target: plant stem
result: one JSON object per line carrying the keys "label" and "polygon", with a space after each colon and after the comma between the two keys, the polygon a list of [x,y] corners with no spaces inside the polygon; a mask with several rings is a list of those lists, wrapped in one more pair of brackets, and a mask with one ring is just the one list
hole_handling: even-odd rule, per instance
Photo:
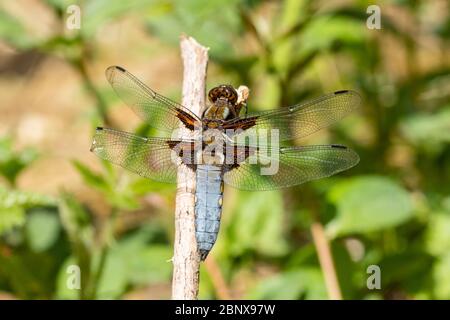
{"label": "plant stem", "polygon": [[232,298],[229,287],[228,286],[218,265],[216,260],[215,260],[213,255],[210,255],[205,261],[205,266],[210,276],[217,295],[219,299],[224,300],[231,300]]}
{"label": "plant stem", "polygon": [[342,300],[342,296],[332,255],[328,239],[327,238],[323,226],[319,220],[315,219],[316,221],[312,223],[311,227],[311,231],[315,247],[318,255],[319,261],[324,277],[329,299],[334,300]]}
{"label": "plant stem", "polygon": [[87,70],[86,64],[83,57],[79,59],[75,59],[72,63],[81,76],[83,80],[86,89],[93,98],[95,99],[96,103],[97,111],[106,126],[110,126],[113,127],[114,125],[108,115],[107,110],[107,105],[99,91],[97,89],[90,77]]}
{"label": "plant stem", "polygon": [[118,208],[112,208],[110,215],[107,219],[103,226],[103,230],[101,231],[100,246],[100,256],[98,264],[96,269],[93,273],[93,277],[91,285],[90,295],[90,299],[96,299],[98,294],[98,288],[99,288],[103,273],[105,269],[106,263],[110,249],[111,240],[114,236],[114,232],[116,224],[118,213]]}

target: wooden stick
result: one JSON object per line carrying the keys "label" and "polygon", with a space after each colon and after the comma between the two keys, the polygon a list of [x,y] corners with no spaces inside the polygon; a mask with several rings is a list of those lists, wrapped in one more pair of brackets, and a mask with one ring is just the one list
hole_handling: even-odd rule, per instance
{"label": "wooden stick", "polygon": [[[199,283],[199,271],[200,259],[197,249],[197,244],[195,234],[195,214],[194,210],[195,202],[195,172],[184,166],[179,166],[178,175],[175,216],[175,236],[173,266],[172,299],[187,300],[197,300]],[[183,35],[180,42],[181,52],[184,70],[183,81],[182,104],[199,116],[205,104],[205,90],[206,74],[208,59],[208,48],[203,47],[192,38]],[[185,128],[181,128],[181,137],[191,139],[193,138],[192,133]]]}

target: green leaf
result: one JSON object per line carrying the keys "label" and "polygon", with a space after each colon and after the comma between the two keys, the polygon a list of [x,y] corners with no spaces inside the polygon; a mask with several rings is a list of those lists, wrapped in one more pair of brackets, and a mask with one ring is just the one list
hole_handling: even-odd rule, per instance
{"label": "green leaf", "polygon": [[[117,299],[124,293],[128,283],[127,261],[113,248],[108,254],[106,260],[98,286],[96,289],[96,298],[101,299]],[[67,284],[69,279],[70,273],[68,273],[68,267],[71,265],[78,265],[75,257],[69,257],[59,270],[57,282],[57,295],[59,299],[78,299],[80,292],[83,288],[77,289],[70,289]],[[99,255],[95,255],[95,258],[91,264],[87,266],[79,266],[82,280],[86,275],[82,273],[92,273],[92,267],[99,262]],[[84,285],[89,286],[92,284],[90,283],[85,283]],[[92,282],[92,277],[90,277],[88,282]],[[83,281],[81,283],[83,286]]]}
{"label": "green leaf", "polygon": [[89,248],[93,246],[94,240],[94,231],[90,215],[82,205],[72,196],[68,194],[63,194],[58,204],[61,222],[61,223],[71,242],[76,245],[85,248]]}
{"label": "green leaf", "polygon": [[13,45],[19,48],[24,49],[31,47],[36,41],[27,31],[25,27],[21,23],[19,20],[0,9],[0,38]]}
{"label": "green leaf", "polygon": [[241,254],[247,250],[254,250],[260,253],[272,256],[283,255],[287,250],[287,244],[284,237],[283,212],[283,202],[280,192],[239,192],[238,205],[229,225],[225,227],[226,233],[230,238],[225,244],[229,247],[225,249],[237,255]]}
{"label": "green leaf", "polygon": [[334,235],[340,235],[356,233],[372,232],[394,227],[406,222],[414,216],[412,200],[406,190],[388,178],[377,176],[363,176],[361,177],[353,178],[340,182],[333,186],[328,193],[328,200],[337,207],[337,216],[327,227],[328,231]]}
{"label": "green leaf", "polygon": [[170,246],[164,245],[152,245],[139,251],[128,260],[128,276],[129,280],[132,284],[141,285],[155,283],[163,283],[169,281],[172,271],[172,263],[169,261],[173,254],[173,250]]}
{"label": "green leaf", "polygon": [[247,297],[249,299],[287,299],[291,300],[303,298],[308,299],[326,299],[327,295],[321,271],[317,268],[304,268],[299,270],[285,272],[265,280],[264,280],[251,290]]}
{"label": "green leaf", "polygon": [[172,271],[172,264],[168,261],[172,255],[172,250],[169,246],[161,245],[148,245],[128,246],[122,247],[120,243],[111,249],[108,255],[99,285],[97,289],[97,297],[101,299],[106,299],[117,298],[126,291],[125,290],[128,285],[147,285],[153,283],[165,283],[169,281]]}
{"label": "green leaf", "polygon": [[119,1],[97,0],[95,1],[90,1],[86,2],[81,6],[82,16],[81,32],[88,37],[92,36],[103,26],[110,21],[125,15],[128,15],[134,11],[143,14],[147,17],[160,5],[158,0],[139,0]]}
{"label": "green leaf", "polygon": [[385,256],[379,263],[379,266],[382,271],[382,275],[381,280],[383,289],[393,284],[403,282],[405,286],[408,285],[413,289],[415,281],[422,281],[421,276],[428,276],[431,266],[432,268],[433,259],[430,255],[416,249]]}
{"label": "green leaf", "polygon": [[21,191],[11,190],[5,188],[0,186],[0,206],[7,208],[15,206],[21,206],[25,208],[28,208],[36,206],[51,206],[56,204],[56,200],[50,196],[42,195],[35,193]]}
{"label": "green leaf", "polygon": [[34,149],[30,148],[26,148],[16,153],[13,149],[13,143],[12,139],[8,137],[3,137],[5,138],[0,139],[0,174],[4,176],[13,186],[17,178],[20,173],[37,158],[38,154]]}
{"label": "green leaf", "polygon": [[175,185],[173,184],[164,183],[151,180],[143,178],[138,178],[130,183],[129,186],[130,191],[132,191],[134,195],[140,196],[145,195],[151,192],[157,192],[162,193],[173,192],[174,188]]}
{"label": "green leaf", "polygon": [[140,206],[138,200],[135,196],[135,195],[131,193],[131,190],[127,189],[121,192],[119,191],[110,193],[105,195],[107,200],[111,205],[121,209],[127,210],[131,210],[138,209]]}
{"label": "green leaf", "polygon": [[168,260],[173,256],[173,248],[167,245],[148,243],[151,239],[155,237],[157,231],[147,227],[140,230],[132,235],[121,240],[113,250],[113,254],[119,256],[126,264],[127,279],[131,283],[137,285],[144,285],[152,283],[159,283],[169,281],[172,270],[172,265]]}
{"label": "green leaf", "polygon": [[417,146],[430,153],[438,153],[445,149],[443,148],[450,143],[450,108],[448,106],[433,114],[416,114],[404,120],[400,126],[402,134],[412,143]]}
{"label": "green leaf", "polygon": [[128,282],[127,279],[128,274],[127,269],[127,261],[113,251],[108,254],[102,275],[99,281],[98,287],[96,290],[97,294],[97,298],[102,299],[117,299],[120,295],[124,293],[126,287]]}
{"label": "green leaf", "polygon": [[178,0],[160,9],[161,14],[155,14],[148,19],[149,30],[163,40],[174,45],[178,45],[179,34],[188,34],[204,45],[210,47],[210,52],[211,56],[230,56],[233,51],[233,41],[237,39],[233,36],[239,34],[241,26],[237,6],[238,0],[230,0],[225,2],[220,0],[194,0],[188,1]]}
{"label": "green leaf", "polygon": [[443,254],[450,251],[450,214],[446,213],[437,213],[430,215],[430,219],[425,236],[426,247],[428,252],[434,255],[438,255]]}
{"label": "green leaf", "polygon": [[25,222],[25,210],[22,208],[18,206],[14,206],[8,208],[0,207],[0,235],[8,231],[17,226],[22,226]]}
{"label": "green leaf", "polygon": [[298,53],[313,52],[320,49],[322,51],[330,48],[335,42],[348,43],[350,44],[355,43],[360,43],[364,38],[364,34],[366,30],[366,26],[358,21],[345,17],[326,15],[315,17],[305,29],[300,38],[302,46]]}
{"label": "green leaf", "polygon": [[447,300],[450,299],[450,253],[447,253],[441,256],[438,261],[434,264],[433,269],[433,277],[435,285],[434,288],[434,293],[437,299],[443,299]]}
{"label": "green leaf", "polygon": [[74,159],[73,163],[75,167],[82,177],[86,184],[101,191],[108,192],[111,190],[107,182],[103,176],[94,172],[88,167],[80,162]]}
{"label": "green leaf", "polygon": [[39,206],[52,206],[56,204],[56,202],[53,198],[33,193],[11,190],[5,188],[0,186],[0,234],[8,231],[14,227],[22,225],[25,223],[25,210],[32,207]]}
{"label": "green leaf", "polygon": [[54,8],[54,9],[58,9],[62,11],[65,11],[67,8],[68,7],[73,4],[77,4],[81,1],[77,0],[78,1],[69,0],[46,0],[45,2],[50,6]]}
{"label": "green leaf", "polygon": [[54,245],[59,236],[60,230],[61,230],[60,223],[58,217],[54,212],[42,209],[33,210],[28,216],[25,228],[26,233],[28,242],[31,249],[35,252],[41,252],[46,250]]}
{"label": "green leaf", "polygon": [[88,167],[80,162],[75,160],[73,163],[78,172],[80,173],[84,181],[90,186],[102,192],[108,202],[114,207],[128,210],[140,208],[136,196],[133,192],[133,189],[128,186],[128,184],[118,183],[112,166],[105,161],[103,162],[105,171],[101,174],[96,173]]}

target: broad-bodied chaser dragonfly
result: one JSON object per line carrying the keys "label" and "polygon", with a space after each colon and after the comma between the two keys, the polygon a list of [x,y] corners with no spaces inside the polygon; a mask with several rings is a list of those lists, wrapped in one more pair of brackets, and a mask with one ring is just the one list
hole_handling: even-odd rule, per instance
{"label": "broad-bodied chaser dragonfly", "polygon": [[[270,190],[297,185],[311,180],[327,177],[352,167],[358,163],[359,157],[355,152],[342,145],[325,145],[286,147],[280,146],[278,142],[306,136],[323,128],[341,119],[360,104],[360,97],[356,92],[347,90],[334,92],[310,101],[289,107],[247,115],[239,117],[241,109],[247,105],[239,100],[237,91],[231,85],[221,85],[210,90],[208,94],[209,102],[200,118],[185,107],[155,92],[122,67],[113,66],[106,69],[106,77],[119,97],[139,116],[150,126],[173,135],[167,138],[157,137],[143,137],[113,129],[97,128],[91,150],[101,158],[108,160],[144,177],[159,181],[176,183],[178,166],[185,165],[195,172],[196,179],[195,202],[195,218],[196,236],[201,261],[206,258],[217,238],[221,215],[224,183],[239,189],[250,190]],[[181,127],[200,133],[193,139],[181,139],[171,133]],[[275,164],[276,170],[267,174],[261,174],[268,164]],[[269,131],[275,132],[275,139],[260,138]]]}

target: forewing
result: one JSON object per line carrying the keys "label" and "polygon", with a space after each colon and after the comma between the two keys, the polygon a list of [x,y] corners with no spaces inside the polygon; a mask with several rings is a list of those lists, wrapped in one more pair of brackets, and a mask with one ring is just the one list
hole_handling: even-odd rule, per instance
{"label": "forewing", "polygon": [[159,138],[146,138],[125,132],[112,129],[102,128],[97,128],[91,148],[91,151],[101,158],[123,167],[146,178],[162,182],[176,183],[177,170],[182,161],[190,161],[191,153],[184,152],[184,160],[178,156],[181,153],[173,151],[175,146],[191,145],[190,141],[176,141]]}
{"label": "forewing", "polygon": [[[224,175],[224,182],[236,188],[246,190],[272,190],[301,184],[308,181],[327,177],[348,169],[356,165],[359,161],[358,155],[353,151],[345,146],[337,145],[320,145],[316,146],[290,147],[280,148],[277,157],[274,149],[259,147],[250,150],[257,150],[254,155],[249,156],[244,162],[229,166]],[[248,150],[249,147],[239,146],[238,148],[242,150]],[[263,175],[263,171],[272,174]]]}
{"label": "forewing", "polygon": [[186,108],[179,104],[157,93],[148,87],[133,75],[121,67],[115,66],[111,66],[106,71],[106,76],[111,85],[120,98],[140,117],[144,120],[151,126],[155,128],[171,134],[173,130],[180,126],[180,121],[187,127],[192,130],[200,123],[199,118]]}
{"label": "forewing", "polygon": [[358,93],[348,90],[344,90],[328,94],[313,100],[286,108],[282,108],[278,109],[251,115],[245,118],[240,118],[229,121],[224,125],[224,129],[240,129],[245,130],[243,134],[252,135],[266,134],[266,130],[277,129],[280,141],[304,137],[332,124],[341,119],[360,105],[361,98]]}

